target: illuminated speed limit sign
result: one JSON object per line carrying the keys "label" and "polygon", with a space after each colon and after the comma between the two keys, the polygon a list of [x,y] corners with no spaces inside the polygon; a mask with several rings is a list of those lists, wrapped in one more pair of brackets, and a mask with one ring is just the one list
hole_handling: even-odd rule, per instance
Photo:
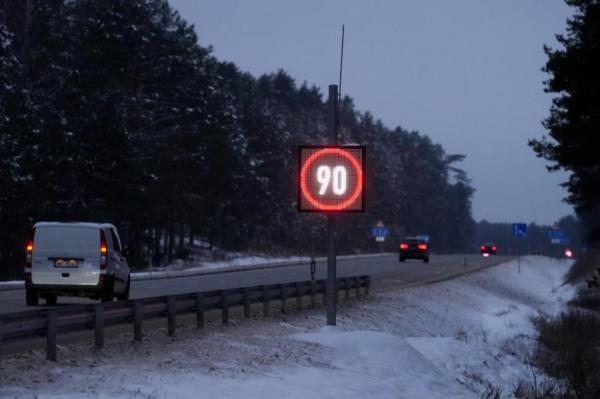
{"label": "illuminated speed limit sign", "polygon": [[300,146],[299,151],[299,174],[298,205],[300,211],[325,212],[364,212],[365,162],[365,146]]}

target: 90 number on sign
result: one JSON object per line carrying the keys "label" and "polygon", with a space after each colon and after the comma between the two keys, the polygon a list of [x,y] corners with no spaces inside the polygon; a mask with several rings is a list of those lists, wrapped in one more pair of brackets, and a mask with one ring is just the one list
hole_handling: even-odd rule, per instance
{"label": "90 number on sign", "polygon": [[326,195],[330,183],[332,182],[332,189],[334,194],[340,196],[345,194],[347,190],[347,169],[343,166],[335,166],[332,173],[332,168],[326,165],[320,165],[317,170],[317,179],[321,186],[319,190],[319,195],[322,196]]}
{"label": "90 number on sign", "polygon": [[364,176],[365,148],[360,146],[328,147],[304,146],[299,149],[298,204],[300,211],[324,212],[333,212],[346,211],[359,212],[364,211]]}

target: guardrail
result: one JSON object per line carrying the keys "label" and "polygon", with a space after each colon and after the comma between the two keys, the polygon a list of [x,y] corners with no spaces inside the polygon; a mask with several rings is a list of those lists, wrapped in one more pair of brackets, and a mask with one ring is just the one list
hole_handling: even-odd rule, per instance
{"label": "guardrail", "polygon": [[[48,360],[57,361],[57,335],[61,333],[94,330],[95,347],[101,349],[104,345],[105,326],[133,324],[134,341],[142,341],[143,320],[167,317],[167,333],[171,335],[175,334],[177,315],[196,314],[196,326],[203,329],[206,311],[221,310],[222,322],[227,324],[231,307],[243,307],[244,318],[251,317],[251,304],[262,303],[264,316],[269,317],[271,301],[281,301],[281,312],[287,312],[289,299],[296,298],[296,308],[301,309],[303,305],[303,297],[310,297],[310,307],[316,306],[316,295],[322,295],[324,300],[326,293],[326,280],[311,280],[305,281],[182,294],[87,305],[75,305],[62,308],[51,308],[11,313],[0,315],[0,350],[3,343],[35,337],[46,337],[46,351]],[[337,279],[337,291],[344,290],[346,299],[350,298],[352,288],[359,297],[362,288],[365,295],[369,294],[370,276],[354,276]]]}

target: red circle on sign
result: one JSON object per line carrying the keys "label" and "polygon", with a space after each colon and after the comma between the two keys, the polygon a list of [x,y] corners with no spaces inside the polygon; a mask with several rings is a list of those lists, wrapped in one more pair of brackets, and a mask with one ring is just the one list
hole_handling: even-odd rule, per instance
{"label": "red circle on sign", "polygon": [[[312,154],[307,160],[301,169],[300,180],[300,184],[302,193],[308,202],[316,208],[325,211],[341,211],[353,204],[358,198],[361,195],[363,187],[363,174],[362,167],[356,159],[351,154],[344,150],[339,148],[324,148]],[[318,158],[325,155],[338,155],[348,160],[355,170],[357,177],[357,181],[355,189],[348,199],[336,205],[327,205],[314,198],[307,187],[307,174],[310,167]]]}

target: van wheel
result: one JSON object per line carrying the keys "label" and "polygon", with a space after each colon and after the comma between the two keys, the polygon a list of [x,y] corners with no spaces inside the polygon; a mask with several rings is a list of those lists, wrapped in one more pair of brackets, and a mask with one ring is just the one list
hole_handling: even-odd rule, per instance
{"label": "van wheel", "polygon": [[429,257],[425,258],[423,260],[424,263],[429,263]]}
{"label": "van wheel", "polygon": [[49,294],[48,293],[45,297],[46,304],[49,306],[53,306],[57,304],[57,295]]}
{"label": "van wheel", "polygon": [[118,295],[118,299],[121,300],[129,300],[130,292],[130,281],[131,279],[129,275],[128,278],[126,285],[125,290],[123,294]]}
{"label": "van wheel", "polygon": [[39,301],[39,297],[38,292],[32,289],[26,289],[26,302],[27,306],[34,306],[38,305]]}

